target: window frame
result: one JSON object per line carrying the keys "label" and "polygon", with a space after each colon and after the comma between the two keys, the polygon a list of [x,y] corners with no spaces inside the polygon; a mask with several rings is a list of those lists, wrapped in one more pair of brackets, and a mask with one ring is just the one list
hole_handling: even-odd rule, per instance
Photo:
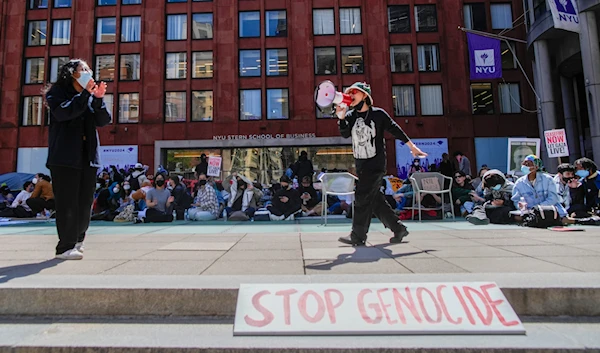
{"label": "window frame", "polygon": [[[494,2],[490,4],[491,29],[494,30],[501,30],[510,29],[514,28],[514,17],[512,3],[510,2]],[[498,7],[501,6],[509,6],[510,10],[510,27],[495,27],[494,24],[494,20],[493,9]]]}
{"label": "window frame", "polygon": [[[416,105],[417,98],[416,93],[415,84],[400,84],[396,85],[392,85],[392,100],[394,115],[394,117],[413,117],[417,116],[417,103]],[[409,114],[405,115],[398,115],[396,111],[396,106],[395,101],[399,98],[394,98],[395,93],[394,90],[395,87],[408,87],[412,88],[412,96],[413,94],[412,106],[414,114],[410,115]]]}
{"label": "window frame", "polygon": [[[49,75],[47,76],[50,83],[54,83],[58,80],[52,81],[52,76],[53,72],[52,67],[54,59],[58,60],[57,61],[56,74],[56,79],[58,79],[58,76],[60,72],[60,69],[64,63],[65,63],[69,62],[70,58],[71,57],[65,56],[55,56],[53,57],[49,57],[49,63],[50,61],[49,68]],[[66,57],[66,62],[65,60],[63,64],[62,65],[60,60],[61,58],[65,59]]]}
{"label": "window frame", "polygon": [[[37,47],[46,46],[48,42],[48,21],[46,20],[34,20],[30,21],[27,21],[27,39],[26,46],[29,47]],[[39,44],[31,44],[32,40],[32,27],[33,23],[44,23],[45,25],[45,30],[43,34],[45,34],[43,36],[41,30],[39,36],[38,42],[39,40]]]}
{"label": "window frame", "polygon": [[[487,20],[487,10],[484,2],[474,2],[472,3],[464,3],[463,8],[463,20],[464,18],[463,25],[468,29],[482,31],[487,31],[489,27]],[[483,19],[485,24],[485,28],[475,28],[475,17],[481,20],[482,16],[475,16],[473,9],[474,5],[478,7],[480,6],[483,7]],[[473,28],[469,28],[467,25],[467,20],[466,9],[470,7],[471,17],[470,21]]]}
{"label": "window frame", "polygon": [[[280,87],[273,87],[269,88],[266,88],[265,92],[266,110],[266,116],[265,116],[267,121],[287,121],[291,119],[290,112],[290,91],[288,87],[278,88]],[[275,90],[287,91],[287,117],[285,118],[269,118],[269,91],[272,91]]]}
{"label": "window frame", "polygon": [[[414,59],[412,47],[413,47],[412,44],[391,44],[390,47],[390,72],[393,73],[403,74],[408,73],[414,73],[415,71]],[[410,70],[404,71],[393,70],[392,65],[396,66],[395,60],[393,60],[394,51],[393,53],[392,48],[393,47],[409,47],[410,51]],[[418,62],[417,65],[418,67]]]}
{"label": "window frame", "polygon": [[[19,127],[27,127],[44,126],[44,123],[46,116],[50,111],[44,107],[43,97],[38,95],[39,96],[23,96],[21,100],[21,105],[19,123]],[[39,100],[40,109],[39,124],[24,124],[25,112],[25,103],[27,99],[32,99],[37,97]],[[44,115],[44,109],[47,112]]]}
{"label": "window frame", "polygon": [[[239,94],[238,92],[239,100],[239,105],[238,120],[241,121],[262,121],[263,119],[263,100],[262,89],[260,88],[248,88],[246,89],[239,89]],[[258,91],[260,95],[259,99],[260,109],[260,115],[258,119],[242,119],[242,92],[246,92],[244,91]]]}
{"label": "window frame", "polygon": [[[190,23],[189,25],[188,16],[186,12],[185,14],[179,13],[176,13],[172,14],[166,14],[166,18],[165,25],[166,23],[165,34],[165,38],[167,42],[183,41],[187,41],[188,34],[189,28]],[[175,16],[185,18],[185,31],[183,31],[184,37],[185,38],[169,39],[169,19],[172,18],[177,17]]]}
{"label": "window frame", "polygon": [[[143,0],[134,0],[139,2],[135,3],[125,3],[126,0],[121,0],[121,6],[137,5],[141,5]],[[132,0],[128,0],[130,1]]]}
{"label": "window frame", "polygon": [[[389,5],[388,4],[387,9],[388,33],[392,34],[393,33],[412,33],[412,23],[411,16],[410,5],[406,4],[398,4],[396,5]],[[406,26],[407,31],[392,31],[391,24],[392,21],[391,16],[390,9],[392,8],[402,8],[406,10],[407,20],[408,22]]]}
{"label": "window frame", "polygon": [[[437,13],[437,8],[436,4],[416,4],[414,5],[415,27],[415,32],[418,33],[434,33],[439,32],[439,23]],[[435,11],[435,21],[436,19],[435,29],[431,30],[431,29],[424,30],[419,27],[419,23],[418,10],[419,7],[424,7],[433,8]]]}
{"label": "window frame", "polygon": [[[120,92],[118,95],[118,105],[117,118],[116,120],[118,124],[139,124],[140,122],[141,115],[140,111],[140,101],[141,101],[139,92]],[[126,95],[130,96],[130,95],[137,94],[137,98],[138,104],[132,106],[137,106],[137,121],[131,121],[129,120],[125,122],[121,120],[121,106],[122,108],[121,100],[121,96]],[[113,98],[113,111],[114,109],[114,96]],[[131,98],[127,101],[131,103]],[[133,104],[129,104],[130,108]],[[131,109],[128,110],[131,111]]]}
{"label": "window frame", "polygon": [[[51,43],[49,43],[53,46],[69,45],[71,44],[72,30],[72,20],[70,19],[53,19],[52,22],[52,28]],[[59,43],[55,44],[55,39],[63,39],[61,38],[56,38],[55,35],[55,24],[58,22],[65,22],[68,21],[69,23],[68,42],[66,43]]]}
{"label": "window frame", "polygon": [[[43,84],[47,76],[46,69],[45,70],[46,64],[44,57],[30,57],[25,59],[23,79],[24,85],[34,85]],[[28,67],[31,71],[32,66],[28,65],[30,61],[32,63],[35,59],[38,63],[37,68],[39,68],[39,61],[41,60],[41,79],[34,82],[27,82],[30,77],[31,79],[31,73],[27,76]],[[37,70],[37,77],[40,77],[40,70]]]}
{"label": "window frame", "polygon": [[69,0],[69,5],[67,6],[58,6],[56,5],[59,0],[52,0],[53,4],[52,3],[54,9],[55,8],[72,8],[73,4],[73,0]]}
{"label": "window frame", "polygon": [[[265,51],[265,73],[266,77],[285,77],[289,76],[289,61],[290,63],[289,56],[289,52],[288,48],[266,48]],[[276,51],[283,50],[287,51],[286,52],[286,62],[287,68],[285,74],[271,75],[269,75],[269,67],[268,58],[269,60],[268,53],[270,51]]]}
{"label": "window frame", "polygon": [[[340,35],[358,35],[362,34],[362,14],[361,7],[359,6],[357,7],[340,7],[339,10],[339,19],[340,17],[339,24],[339,29]],[[350,33],[346,33],[342,32],[342,11],[345,10],[358,10],[358,16],[360,28],[360,32]],[[335,23],[335,18],[334,21]]]}
{"label": "window frame", "polygon": [[[214,78],[214,53],[211,49],[210,51],[192,51],[192,79],[210,79]],[[194,55],[198,53],[211,53],[211,63],[212,71],[210,75],[211,76],[201,77],[197,77],[195,76],[196,70],[196,55]]]}
{"label": "window frame", "polygon": [[[417,68],[418,72],[427,73],[440,72],[442,71],[441,66],[440,51],[440,47],[439,43],[420,43],[418,44],[417,45]],[[419,56],[420,52],[419,48],[421,47],[425,47],[426,46],[432,46],[436,48],[436,60],[438,69],[436,70],[421,70],[419,66],[420,58]]]}
{"label": "window frame", "polygon": [[[364,74],[365,70],[365,62],[363,46],[362,45],[360,46],[340,46],[340,57],[342,69],[342,74],[345,75],[360,75]],[[345,49],[349,49],[352,48],[360,48],[362,60],[362,72],[351,73],[353,72],[348,73],[344,72],[344,66],[343,55],[344,57],[343,50]]]}
{"label": "window frame", "polygon": [[[188,122],[187,115],[187,91],[164,91],[164,123],[186,123]],[[183,120],[179,120],[169,121],[167,115],[167,95],[170,93],[176,93],[181,94],[184,100],[183,99],[182,107],[183,105],[184,118]]]}
{"label": "window frame", "polygon": [[[260,38],[262,34],[262,28],[261,21],[262,19],[260,10],[251,10],[247,11],[239,11],[238,14],[238,38]],[[242,17],[244,14],[248,14],[250,13],[257,13],[259,18],[258,23],[258,35],[252,36],[242,35],[241,30],[242,32]]]}
{"label": "window frame", "polygon": [[[165,80],[171,81],[174,80],[186,80],[188,75],[187,71],[189,70],[187,54],[187,50],[182,52],[166,52],[165,55]],[[181,57],[181,54],[185,55],[185,70],[183,70],[184,73],[184,77],[169,77],[169,70],[168,66],[169,62],[169,56],[172,55],[178,55]],[[181,72],[182,70],[177,68],[178,69],[175,69],[177,73]],[[181,61],[177,61],[177,65],[181,65]]]}
{"label": "window frame", "polygon": [[119,1],[118,0],[114,0],[115,3],[113,4],[102,4],[99,2],[105,1],[107,0],[96,0],[96,6],[102,7],[109,6],[115,6],[117,5]]}
{"label": "window frame", "polygon": [[[104,54],[102,55],[96,55],[94,58],[94,80],[98,81],[113,82],[115,81],[117,67],[116,69],[116,55],[114,54]],[[101,70],[98,67],[98,59],[102,57],[112,57],[113,61],[113,78],[111,79],[100,78],[98,75],[99,75]]]}
{"label": "window frame", "polygon": [[[434,116],[432,117],[440,116],[444,116],[445,113],[444,98],[443,86],[440,82],[440,84],[432,83],[434,84],[420,84],[419,87],[420,112],[421,116]],[[423,103],[424,101],[422,91],[422,87],[431,87],[429,86],[434,86],[439,87],[440,94],[441,98],[441,113],[439,114],[424,114],[423,111]]]}
{"label": "window frame", "polygon": [[[262,50],[260,49],[239,49],[238,52],[238,77],[241,78],[245,78],[262,77],[263,73],[262,56]],[[258,75],[243,75],[242,72],[242,52],[258,52],[259,56],[259,60]]]}
{"label": "window frame", "polygon": [[[495,115],[496,113],[494,98],[494,91],[492,82],[470,82],[470,87],[469,85],[470,90],[471,104],[471,115],[476,116]],[[484,92],[489,90],[489,91],[492,96],[492,100],[490,105],[491,107],[491,111],[485,111],[485,107],[475,107],[475,97],[474,86],[480,86],[489,85],[489,89],[480,88],[475,90]],[[482,94],[484,93],[479,93]]]}
{"label": "window frame", "polygon": [[[191,115],[190,122],[197,123],[202,123],[213,122],[214,120],[214,106],[215,108],[214,99],[214,90],[210,89],[212,90],[191,90]],[[213,112],[211,118],[210,116],[210,120],[194,120],[194,115],[195,109],[194,100],[196,99],[194,93],[196,92],[211,92],[213,104],[212,111]]]}
{"label": "window frame", "polygon": [[[211,12],[199,12],[197,13],[192,13],[191,27],[192,35],[192,40],[213,40],[214,38],[214,14]],[[196,22],[194,18],[197,15],[210,15],[211,17],[210,23],[211,29],[211,36],[206,38],[196,38],[195,36],[194,27],[194,23]],[[201,23],[206,23],[204,22],[198,22]]]}
{"label": "window frame", "polygon": [[[499,114],[505,115],[509,115],[520,114],[524,111],[521,107],[522,99],[521,86],[519,82],[500,82],[502,83],[498,83],[498,102],[500,110]],[[519,99],[518,103],[514,103],[511,99],[511,109],[512,111],[512,106],[513,104],[517,105],[518,111],[514,112],[504,112],[503,109],[502,99],[503,95],[501,91],[502,90],[502,86],[506,86],[505,85],[509,86],[508,88],[509,90],[509,94],[510,96],[510,86],[512,85],[516,85],[517,89],[517,92],[519,96],[518,99]]]}
{"label": "window frame", "polygon": [[[323,36],[334,35],[336,34],[335,17],[335,9],[333,8],[313,8],[312,11],[313,36]],[[319,34],[315,33],[315,12],[317,12],[318,11],[331,11],[333,24],[332,29],[333,29],[333,33],[325,33]]]}
{"label": "window frame", "polygon": [[[313,47],[314,63],[315,63],[314,72],[315,75],[337,75],[337,47],[333,46],[328,46],[324,47]],[[319,49],[333,49],[334,57],[334,61],[333,59],[334,65],[334,70],[330,73],[321,73],[317,72],[317,66],[318,62],[317,57],[317,50]]]}
{"label": "window frame", "polygon": [[[142,40],[142,25],[141,16],[137,16],[135,15],[133,16],[122,16],[121,19],[120,35],[119,37],[120,43],[140,43]],[[130,18],[136,18],[138,19],[139,31],[139,39],[137,40],[124,40],[123,29],[124,27],[123,23],[125,19],[129,19]]]}
{"label": "window frame", "polygon": [[[107,17],[100,17],[96,18],[96,28],[95,26],[96,31],[95,36],[95,40],[94,44],[105,44],[116,43],[117,37],[116,39],[117,33],[116,26],[117,28],[116,16],[109,16]],[[100,41],[98,35],[102,36],[105,34],[97,32],[99,31],[99,25],[101,21],[108,19],[113,19],[115,23],[114,41]]]}
{"label": "window frame", "polygon": [[[268,9],[270,10],[265,10],[264,23],[265,21],[265,37],[272,38],[283,38],[288,37],[288,21],[287,10],[285,9],[279,9],[281,10],[273,9]],[[267,25],[269,22],[267,16],[269,12],[283,12],[285,15],[285,34],[283,35],[270,35],[268,34]]]}
{"label": "window frame", "polygon": [[34,3],[35,0],[28,0],[28,4],[27,9],[30,10],[44,10],[49,8],[50,6],[50,1],[52,0],[46,0],[46,4],[44,8],[44,6],[33,7]]}
{"label": "window frame", "polygon": [[[130,82],[140,81],[141,77],[141,60],[142,62],[141,55],[138,53],[132,53],[130,54],[120,54],[119,57],[119,81]],[[122,78],[121,73],[121,72],[124,68],[122,59],[123,60],[123,58],[128,56],[137,56],[138,62],[138,78],[136,79],[132,79]],[[132,72],[136,72],[134,71],[132,67]]]}

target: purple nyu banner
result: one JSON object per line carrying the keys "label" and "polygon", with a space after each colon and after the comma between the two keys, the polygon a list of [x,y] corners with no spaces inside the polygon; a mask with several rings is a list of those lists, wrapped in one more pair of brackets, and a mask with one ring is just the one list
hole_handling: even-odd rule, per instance
{"label": "purple nyu banner", "polygon": [[502,66],[500,44],[500,40],[487,37],[471,33],[467,33],[470,59],[470,79],[493,79],[502,77]]}

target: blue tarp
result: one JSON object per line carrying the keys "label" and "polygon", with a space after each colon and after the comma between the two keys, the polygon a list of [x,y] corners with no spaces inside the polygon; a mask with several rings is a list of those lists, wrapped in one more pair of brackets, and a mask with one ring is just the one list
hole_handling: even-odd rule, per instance
{"label": "blue tarp", "polygon": [[6,183],[10,190],[14,191],[18,190],[22,190],[23,184],[27,181],[31,181],[36,174],[22,173],[18,173],[14,172],[0,175],[0,185]]}

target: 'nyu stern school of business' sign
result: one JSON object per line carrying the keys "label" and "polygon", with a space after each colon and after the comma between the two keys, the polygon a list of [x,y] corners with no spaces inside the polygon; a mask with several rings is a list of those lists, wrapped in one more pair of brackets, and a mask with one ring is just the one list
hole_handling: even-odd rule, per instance
{"label": "'nyu stern school of business' sign", "polygon": [[311,138],[315,138],[317,134],[313,133],[296,133],[294,134],[258,134],[236,135],[217,135],[213,136],[213,140],[259,140],[282,139],[288,139]]}
{"label": "'nyu stern school of business' sign", "polygon": [[479,283],[470,283],[348,284],[242,284],[239,291],[233,335],[295,335],[410,334],[525,334],[524,326],[497,285],[491,282]]}

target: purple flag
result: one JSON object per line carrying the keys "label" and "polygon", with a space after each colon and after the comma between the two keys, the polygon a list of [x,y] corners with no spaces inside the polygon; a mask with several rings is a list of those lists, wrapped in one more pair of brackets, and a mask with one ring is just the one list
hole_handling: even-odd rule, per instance
{"label": "purple flag", "polygon": [[471,33],[467,33],[470,59],[470,79],[494,79],[502,77],[502,66],[500,44],[500,40],[487,37]]}

